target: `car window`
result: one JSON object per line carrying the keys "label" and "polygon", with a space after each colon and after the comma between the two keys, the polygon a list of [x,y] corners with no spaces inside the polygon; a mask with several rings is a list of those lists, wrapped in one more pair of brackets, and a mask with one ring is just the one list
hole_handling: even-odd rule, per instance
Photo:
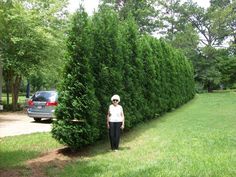
{"label": "car window", "polygon": [[55,92],[36,92],[34,96],[32,97],[32,101],[43,101],[47,102],[50,101],[52,102],[57,101],[57,93]]}

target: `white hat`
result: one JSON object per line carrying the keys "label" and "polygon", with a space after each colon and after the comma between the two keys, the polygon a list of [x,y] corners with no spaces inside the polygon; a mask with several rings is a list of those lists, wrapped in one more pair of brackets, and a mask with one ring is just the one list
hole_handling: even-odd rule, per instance
{"label": "white hat", "polygon": [[115,100],[119,100],[117,101],[120,102],[120,98],[119,95],[114,95],[111,97],[111,101]]}

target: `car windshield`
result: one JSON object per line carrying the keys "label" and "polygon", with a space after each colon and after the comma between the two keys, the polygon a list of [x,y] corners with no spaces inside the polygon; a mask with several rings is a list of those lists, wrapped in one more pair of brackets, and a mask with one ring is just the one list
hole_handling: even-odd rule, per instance
{"label": "car windshield", "polygon": [[55,92],[48,92],[44,91],[46,92],[36,92],[34,96],[32,97],[32,101],[43,101],[47,102],[49,101],[53,102],[57,100],[57,93]]}

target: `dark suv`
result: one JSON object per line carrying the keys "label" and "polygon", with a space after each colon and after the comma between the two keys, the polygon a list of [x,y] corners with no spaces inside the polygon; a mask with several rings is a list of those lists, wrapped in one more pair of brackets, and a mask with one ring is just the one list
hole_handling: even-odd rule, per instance
{"label": "dark suv", "polygon": [[39,121],[43,118],[45,118],[52,119],[54,116],[55,109],[58,104],[58,93],[55,91],[39,91],[35,93],[28,102],[28,108],[27,110],[28,116],[34,118],[35,121]]}

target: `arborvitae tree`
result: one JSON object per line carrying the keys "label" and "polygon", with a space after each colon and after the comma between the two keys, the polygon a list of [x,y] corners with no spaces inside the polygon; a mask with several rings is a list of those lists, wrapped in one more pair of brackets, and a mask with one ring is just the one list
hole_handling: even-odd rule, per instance
{"label": "arborvitae tree", "polygon": [[94,44],[93,55],[91,59],[91,64],[93,72],[95,79],[96,96],[99,101],[101,106],[99,111],[101,120],[100,120],[102,132],[106,131],[106,127],[105,121],[111,96],[115,94],[121,95],[121,101],[123,98],[123,86],[122,82],[123,74],[123,59],[121,49],[121,37],[119,34],[120,29],[119,20],[117,13],[113,10],[106,6],[100,8],[99,12],[95,14],[92,21],[93,25],[93,35],[95,43]]}
{"label": "arborvitae tree", "polygon": [[171,80],[172,76],[172,72],[171,67],[170,68],[172,58],[171,54],[172,50],[171,49],[167,44],[163,43],[162,44],[163,56],[164,61],[163,65],[165,69],[164,70],[163,75],[165,78],[166,79],[162,81],[166,82],[162,84],[166,85],[165,86],[164,90],[163,90],[165,94],[166,109],[167,111],[171,109],[173,107],[172,103],[174,100],[172,102],[172,91],[170,90],[174,89],[171,85],[172,81]]}
{"label": "arborvitae tree", "polygon": [[130,128],[131,127],[142,120],[142,114],[141,110],[143,106],[141,103],[143,102],[143,92],[140,83],[141,78],[143,77],[141,72],[143,68],[142,69],[142,64],[138,57],[137,59],[138,47],[138,38],[139,36],[138,27],[134,20],[132,16],[131,16],[124,21],[123,20],[121,26],[120,35],[122,55],[124,61],[123,70],[123,80],[124,90],[123,101],[122,101],[125,113],[126,113],[126,124],[125,122],[126,127]]}
{"label": "arborvitae tree", "polygon": [[162,67],[161,69],[161,64],[160,60],[163,58],[161,50],[160,42],[154,38],[151,38],[150,43],[152,50],[153,61],[155,66],[155,72],[156,76],[155,79],[155,91],[154,89],[155,95],[154,101],[155,103],[155,117],[159,116],[163,111],[162,110],[161,93],[162,95],[161,90],[162,86],[161,81],[161,73]]}
{"label": "arborvitae tree", "polygon": [[143,65],[143,72],[142,70],[143,77],[142,84],[143,90],[143,94],[145,99],[142,104],[143,108],[142,110],[144,115],[145,115],[144,119],[149,119],[154,117],[155,115],[155,113],[154,113],[157,106],[155,100],[156,80],[156,76],[155,65],[153,59],[153,51],[150,44],[151,38],[151,37],[144,35],[139,42],[139,55],[138,57],[142,59]]}
{"label": "arborvitae tree", "polygon": [[72,29],[69,34],[68,47],[68,62],[66,66],[63,81],[61,87],[59,91],[59,106],[57,107],[56,114],[57,118],[53,125],[52,133],[54,138],[58,140],[62,143],[67,145],[73,148],[77,148],[82,146],[94,142],[98,138],[99,134],[99,128],[97,125],[98,112],[99,104],[95,95],[94,84],[93,86],[94,80],[89,62],[89,58],[91,58],[93,42],[93,39],[91,35],[91,26],[89,23],[87,14],[84,11],[82,7],[75,15],[72,22]]}
{"label": "arborvitae tree", "polygon": [[157,48],[156,48],[158,52],[158,61],[160,69],[159,74],[160,77],[159,82],[160,87],[159,88],[160,95],[159,96],[161,113],[160,111],[160,115],[161,114],[167,111],[167,107],[168,95],[166,92],[167,92],[166,79],[166,63],[163,48],[163,43],[161,40],[158,45],[157,43]]}

